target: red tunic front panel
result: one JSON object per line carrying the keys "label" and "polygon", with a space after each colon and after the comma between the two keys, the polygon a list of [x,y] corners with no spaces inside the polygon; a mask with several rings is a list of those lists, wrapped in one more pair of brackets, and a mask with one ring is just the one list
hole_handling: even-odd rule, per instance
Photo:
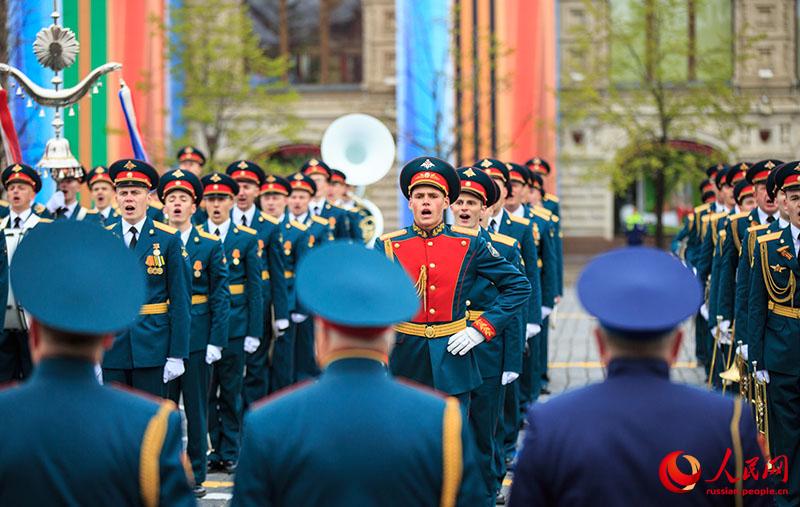
{"label": "red tunic front panel", "polygon": [[469,250],[470,239],[449,236],[445,234],[440,234],[434,237],[424,238],[417,236],[400,240],[392,240],[391,246],[396,257],[417,286],[422,303],[420,312],[413,318],[412,323],[437,323],[450,322],[464,315],[453,316],[455,293],[466,255]]}

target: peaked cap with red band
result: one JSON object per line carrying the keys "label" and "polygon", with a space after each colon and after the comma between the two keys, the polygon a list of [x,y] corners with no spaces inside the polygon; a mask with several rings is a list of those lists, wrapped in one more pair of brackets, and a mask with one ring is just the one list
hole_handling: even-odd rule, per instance
{"label": "peaked cap with red band", "polygon": [[767,179],[771,171],[777,167],[783,164],[783,161],[775,159],[765,159],[754,164],[746,171],[746,177],[747,181],[754,185],[757,184],[766,184]]}
{"label": "peaked cap with red band", "polygon": [[282,176],[272,175],[266,175],[265,181],[260,190],[260,195],[271,194],[277,194],[287,196],[291,193],[291,186],[288,180]]}
{"label": "peaked cap with red band", "polygon": [[206,163],[206,158],[203,152],[197,148],[192,146],[183,146],[178,152],[176,157],[179,162],[187,161],[187,160],[196,162],[202,166]]}
{"label": "peaked cap with red band", "polygon": [[8,166],[2,173],[2,180],[3,184],[6,188],[13,183],[24,183],[32,186],[35,192],[37,193],[41,190],[42,184],[41,179],[37,171],[30,166],[26,164],[19,163]]}
{"label": "peaked cap with red band", "polygon": [[316,195],[317,190],[316,183],[308,176],[304,175],[301,173],[296,173],[289,177],[289,183],[292,191],[304,191],[309,192],[312,196]]}
{"label": "peaked cap with red band", "polygon": [[324,176],[330,180],[332,173],[331,168],[324,162],[316,158],[312,158],[301,166],[300,172],[306,176],[310,176],[314,174],[320,174]]}
{"label": "peaked cap with red band", "polygon": [[482,169],[471,167],[463,167],[456,170],[461,182],[461,193],[470,193],[480,198],[487,207],[494,205],[497,201],[499,197],[498,192],[498,187],[493,183],[491,178]]}
{"label": "peaked cap with red band", "polygon": [[135,186],[141,186],[150,189],[154,188],[158,186],[159,178],[158,173],[154,167],[148,163],[140,160],[130,159],[121,159],[111,164],[109,168],[109,173],[116,187]]}
{"label": "peaked cap with red band", "polygon": [[260,187],[263,183],[265,178],[265,174],[262,168],[253,162],[245,160],[238,160],[228,165],[226,169],[226,174],[230,176],[234,180],[238,182],[247,182],[255,184]]}
{"label": "peaked cap with red band", "polygon": [[419,157],[410,161],[402,168],[400,176],[400,187],[405,197],[409,198],[413,189],[418,186],[425,185],[439,189],[448,197],[451,203],[455,202],[461,192],[460,181],[455,169],[448,163],[435,157]]}
{"label": "peaked cap with red band", "polygon": [[203,197],[214,196],[226,196],[235,197],[239,191],[239,185],[233,178],[226,174],[216,172],[205,176],[201,180],[203,187]]}
{"label": "peaked cap with red band", "polygon": [[178,169],[168,172],[161,177],[158,189],[158,197],[163,203],[169,193],[178,190],[186,192],[191,196],[195,203],[199,203],[202,199],[203,195],[203,188],[200,179],[191,172]]}

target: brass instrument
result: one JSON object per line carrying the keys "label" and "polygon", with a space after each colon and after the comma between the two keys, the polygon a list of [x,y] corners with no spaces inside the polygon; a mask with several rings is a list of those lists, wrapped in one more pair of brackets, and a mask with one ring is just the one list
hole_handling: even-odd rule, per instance
{"label": "brass instrument", "polygon": [[727,385],[731,382],[726,382],[724,377],[722,375],[727,372],[731,369],[731,363],[732,355],[734,347],[735,327],[735,321],[731,329],[729,348],[726,360],[725,367],[725,371],[720,374],[720,376],[722,379],[722,394],[724,395],[726,391]]}
{"label": "brass instrument", "polygon": [[714,344],[711,363],[709,371],[707,386],[710,390],[712,388],[712,384],[718,347],[719,343],[721,330],[720,329],[720,325],[723,319],[722,316],[717,315],[717,323],[716,330],[714,338]]}
{"label": "brass instrument", "polygon": [[722,380],[727,383],[738,383],[740,395],[746,403],[753,403],[752,396],[752,380],[748,371],[747,363],[741,352],[743,343],[740,339],[737,343],[738,347],[738,351],[734,354],[733,363],[725,372],[719,373]]}
{"label": "brass instrument", "polygon": [[753,370],[752,379],[753,399],[754,409],[757,428],[758,433],[764,437],[765,441],[765,457],[768,463],[771,455],[769,444],[769,424],[768,409],[767,386],[767,381],[757,380],[756,373],[758,370],[756,361],[752,361]]}

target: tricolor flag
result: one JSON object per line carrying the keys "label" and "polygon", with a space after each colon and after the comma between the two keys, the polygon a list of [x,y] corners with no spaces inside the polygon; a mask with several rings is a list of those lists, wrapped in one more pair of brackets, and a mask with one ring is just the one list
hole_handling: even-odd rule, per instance
{"label": "tricolor flag", "polygon": [[121,78],[120,80],[120,89],[118,93],[129,134],[130,139],[135,159],[145,161],[149,161],[143,145],[136,119],[132,96],[129,88]]}
{"label": "tricolor flag", "polygon": [[22,162],[22,157],[19,142],[12,117],[8,105],[8,99],[6,90],[0,87],[0,132],[6,156],[6,163],[9,165]]}

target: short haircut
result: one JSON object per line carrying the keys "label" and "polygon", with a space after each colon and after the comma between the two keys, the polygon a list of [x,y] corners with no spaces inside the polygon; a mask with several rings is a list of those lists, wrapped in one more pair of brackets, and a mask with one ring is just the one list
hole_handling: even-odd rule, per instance
{"label": "short haircut", "polygon": [[660,332],[651,334],[646,336],[637,334],[636,336],[630,335],[617,331],[610,330],[601,326],[602,332],[606,338],[610,347],[624,355],[631,356],[639,356],[643,357],[656,356],[663,354],[667,349],[678,329],[673,329],[666,332]]}

